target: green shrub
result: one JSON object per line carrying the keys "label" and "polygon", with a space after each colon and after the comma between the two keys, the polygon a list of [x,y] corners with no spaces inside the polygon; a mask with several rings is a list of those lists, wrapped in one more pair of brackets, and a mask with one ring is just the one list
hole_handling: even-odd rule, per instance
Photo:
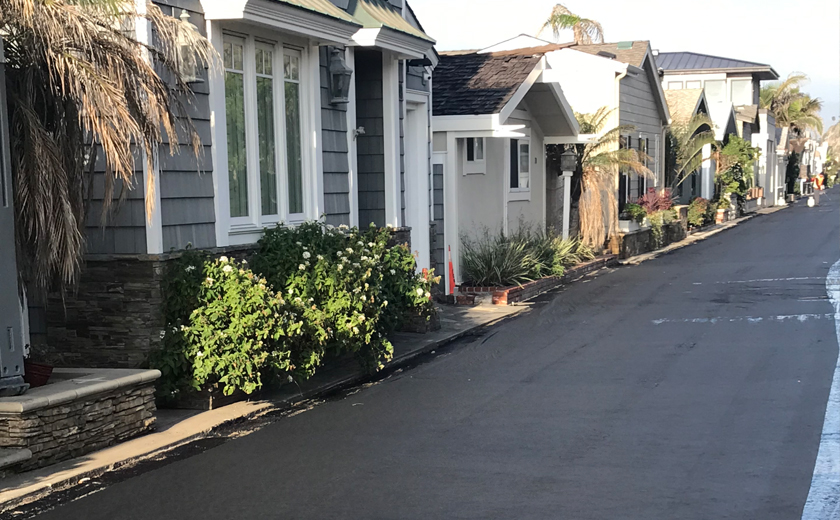
{"label": "green shrub", "polygon": [[700,197],[696,197],[689,203],[687,220],[690,225],[697,227],[704,225],[708,221],[709,215],[709,208],[710,204],[707,199]]}
{"label": "green shrub", "polygon": [[651,231],[655,249],[661,248],[664,244],[665,233],[664,230],[664,226],[674,221],[675,219],[675,215],[673,210],[661,210],[650,214],[648,218],[651,224]]}
{"label": "green shrub", "polygon": [[624,213],[632,220],[639,224],[643,223],[648,214],[647,210],[639,204],[627,203],[624,207]]}
{"label": "green shrub", "polygon": [[279,227],[266,231],[249,266],[226,259],[212,260],[202,253],[189,251],[170,265],[162,283],[166,329],[162,334],[162,348],[152,356],[151,363],[162,371],[161,393],[168,398],[183,390],[220,386],[227,395],[239,389],[250,394],[272,377],[310,377],[328,355],[354,354],[368,369],[380,369],[394,352],[386,335],[398,327],[407,314],[431,317],[435,311],[429,291],[436,280],[430,271],[417,274],[413,256],[404,244],[389,249],[390,230],[372,228],[363,233],[356,229],[338,229],[312,222],[293,227]]}

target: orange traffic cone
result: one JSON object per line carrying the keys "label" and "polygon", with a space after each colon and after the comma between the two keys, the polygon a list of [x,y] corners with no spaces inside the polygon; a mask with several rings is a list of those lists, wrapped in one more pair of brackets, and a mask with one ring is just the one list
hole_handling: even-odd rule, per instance
{"label": "orange traffic cone", "polygon": [[448,266],[449,274],[448,272],[449,282],[449,293],[454,295],[455,289],[455,281],[454,268],[452,260],[451,250],[451,246],[448,246],[449,253],[448,254]]}

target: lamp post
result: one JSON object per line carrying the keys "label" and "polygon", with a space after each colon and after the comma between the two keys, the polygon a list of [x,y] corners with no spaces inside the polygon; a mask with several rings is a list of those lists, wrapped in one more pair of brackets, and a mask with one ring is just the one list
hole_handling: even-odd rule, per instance
{"label": "lamp post", "polygon": [[577,166],[577,155],[572,149],[574,145],[567,145],[560,157],[560,163],[561,175],[563,178],[563,213],[562,238],[566,241],[569,237],[570,228],[571,192],[571,182],[573,173]]}

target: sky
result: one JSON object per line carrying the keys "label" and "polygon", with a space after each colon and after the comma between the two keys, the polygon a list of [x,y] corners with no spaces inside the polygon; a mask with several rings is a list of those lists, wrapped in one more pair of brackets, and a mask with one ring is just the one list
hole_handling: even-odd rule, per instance
{"label": "sky", "polygon": [[[689,51],[769,64],[783,77],[792,72],[804,72],[812,80],[803,89],[824,101],[823,117],[827,128],[840,118],[840,0],[707,0],[703,1],[687,0],[566,0],[562,3],[576,14],[599,21],[603,27],[606,41],[650,40],[652,48],[665,52]],[[535,35],[557,1],[548,0],[408,0],[427,33],[436,40],[438,51],[483,48],[522,33]],[[571,41],[571,31],[566,31],[559,41]],[[553,39],[549,30],[540,37]]]}

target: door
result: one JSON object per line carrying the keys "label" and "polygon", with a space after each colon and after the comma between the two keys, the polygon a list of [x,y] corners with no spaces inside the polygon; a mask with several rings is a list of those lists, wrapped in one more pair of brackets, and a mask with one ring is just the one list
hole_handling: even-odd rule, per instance
{"label": "door", "polygon": [[429,268],[431,264],[430,233],[429,229],[430,217],[430,191],[429,175],[427,107],[426,102],[418,103],[407,102],[406,107],[405,130],[405,186],[406,226],[411,228],[411,247],[416,257],[418,269]]}

